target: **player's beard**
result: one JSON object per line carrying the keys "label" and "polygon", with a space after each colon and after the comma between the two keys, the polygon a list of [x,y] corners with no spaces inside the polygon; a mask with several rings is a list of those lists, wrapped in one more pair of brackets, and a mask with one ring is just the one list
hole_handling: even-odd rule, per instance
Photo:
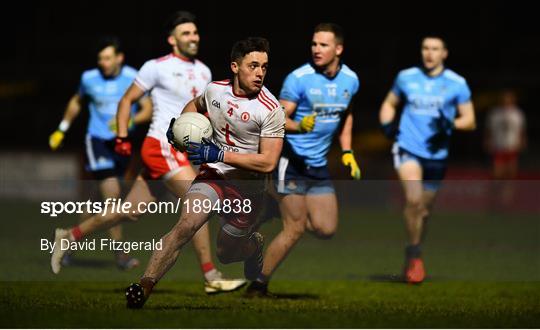
{"label": "player's beard", "polygon": [[194,42],[189,42],[184,44],[183,43],[179,49],[180,53],[186,57],[192,59],[196,57],[198,53],[198,43]]}
{"label": "player's beard", "polygon": [[99,69],[103,77],[108,78],[113,78],[118,74],[120,70],[119,69],[120,66],[113,66],[109,68],[108,67],[106,71],[105,68],[101,67],[99,67]]}
{"label": "player's beard", "polygon": [[427,67],[425,63],[422,63],[422,68],[425,74],[430,75],[439,68],[440,68],[441,66],[444,71],[444,66],[442,63],[438,64],[433,64],[429,67]]}

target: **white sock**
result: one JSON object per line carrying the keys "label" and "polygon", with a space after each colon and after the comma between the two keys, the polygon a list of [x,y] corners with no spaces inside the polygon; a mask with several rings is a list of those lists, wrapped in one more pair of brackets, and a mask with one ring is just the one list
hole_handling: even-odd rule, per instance
{"label": "white sock", "polygon": [[208,281],[218,280],[222,278],[222,274],[216,269],[215,268],[205,273],[204,274],[205,279]]}

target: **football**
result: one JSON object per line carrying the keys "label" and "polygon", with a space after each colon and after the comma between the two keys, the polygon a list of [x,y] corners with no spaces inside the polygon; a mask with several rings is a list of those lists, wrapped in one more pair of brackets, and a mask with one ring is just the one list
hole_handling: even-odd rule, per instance
{"label": "football", "polygon": [[172,129],[177,147],[182,151],[186,150],[190,142],[202,143],[201,142],[203,138],[209,138],[212,136],[213,130],[209,119],[205,116],[196,112],[188,112],[180,115],[175,121]]}

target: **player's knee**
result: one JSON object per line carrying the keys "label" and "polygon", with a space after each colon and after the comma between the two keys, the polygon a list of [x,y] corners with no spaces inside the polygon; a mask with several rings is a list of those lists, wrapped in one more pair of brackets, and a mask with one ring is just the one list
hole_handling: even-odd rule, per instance
{"label": "player's knee", "polygon": [[303,217],[291,217],[293,218],[288,218],[284,219],[284,231],[285,231],[289,234],[295,236],[300,236],[305,232],[307,225],[307,218]]}
{"label": "player's knee", "polygon": [[306,229],[306,228],[305,224],[301,224],[299,223],[297,224],[284,227],[284,230],[292,240],[298,240],[304,233]]}
{"label": "player's knee", "polygon": [[313,232],[316,237],[320,239],[326,240],[331,239],[334,235],[336,231],[336,229],[334,228],[318,228],[313,231]]}
{"label": "player's knee", "polygon": [[406,217],[408,215],[412,215],[415,217],[423,218],[427,217],[429,213],[427,208],[424,203],[420,202],[416,203],[412,203],[407,205],[408,210],[404,211]]}
{"label": "player's knee", "polygon": [[420,212],[421,210],[425,208],[424,204],[421,197],[408,197],[406,203],[407,208],[408,208],[416,212]]}

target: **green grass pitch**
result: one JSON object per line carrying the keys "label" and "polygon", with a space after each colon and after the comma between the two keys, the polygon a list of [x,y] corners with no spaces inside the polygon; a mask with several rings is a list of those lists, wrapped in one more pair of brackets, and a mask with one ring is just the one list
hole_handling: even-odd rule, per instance
{"label": "green grass pitch", "polygon": [[[53,228],[75,222],[75,216],[65,216],[58,220],[52,220],[40,215],[38,205],[21,203],[1,204],[4,216],[0,224],[0,270],[0,327],[152,328],[427,328],[537,328],[540,324],[540,224],[537,216],[527,215],[435,213],[431,222],[429,235],[424,249],[428,278],[422,285],[412,286],[394,281],[402,267],[404,232],[398,211],[348,210],[341,213],[339,231],[333,239],[323,242],[307,234],[274,276],[270,288],[278,297],[274,299],[250,299],[242,297],[243,291],[213,296],[205,296],[199,269],[191,246],[187,247],[177,263],[158,286],[143,310],[126,310],[123,289],[142,274],[143,268],[123,272],[116,269],[110,253],[103,251],[75,253],[76,265],[64,269],[57,277],[49,270],[49,254],[39,250],[39,238],[51,238]],[[166,232],[175,221],[175,216],[147,216],[137,224],[125,226],[125,238],[131,240],[141,240],[159,236]],[[261,227],[267,239],[273,237],[281,225],[275,220]],[[242,264],[218,266],[228,276],[242,275]],[[136,252],[144,267],[149,257],[148,253]],[[213,219],[212,230],[216,230],[217,224]]]}

